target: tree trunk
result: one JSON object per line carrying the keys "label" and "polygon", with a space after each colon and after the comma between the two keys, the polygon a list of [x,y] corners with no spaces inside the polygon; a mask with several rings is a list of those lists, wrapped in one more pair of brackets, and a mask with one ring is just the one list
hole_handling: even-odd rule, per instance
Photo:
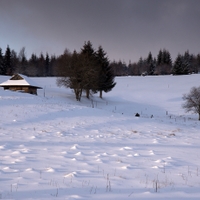
{"label": "tree trunk", "polygon": [[79,98],[79,102],[81,99],[82,93],[82,89],[80,89]]}
{"label": "tree trunk", "polygon": [[82,93],[82,89],[74,89],[75,94],[77,102],[78,101],[82,100],[81,99]]}
{"label": "tree trunk", "polygon": [[74,89],[75,96],[77,101],[79,101],[79,98],[78,95],[79,97],[78,93],[78,89]]}
{"label": "tree trunk", "polygon": [[102,94],[103,92],[104,91],[100,90],[100,94],[99,97],[102,98]]}
{"label": "tree trunk", "polygon": [[89,94],[90,90],[88,89],[86,89],[86,96],[89,100]]}

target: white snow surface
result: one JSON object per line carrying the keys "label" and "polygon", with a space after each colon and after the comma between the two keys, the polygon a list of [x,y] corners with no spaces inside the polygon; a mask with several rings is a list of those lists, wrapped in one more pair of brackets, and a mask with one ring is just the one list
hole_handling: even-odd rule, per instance
{"label": "white snow surface", "polygon": [[[0,124],[0,199],[16,199],[20,200],[31,199],[47,200],[52,199],[69,200],[76,199],[85,200],[90,199],[94,200],[111,199],[115,200],[142,199],[160,199],[165,200],[200,199],[200,124],[197,114],[185,113],[181,106],[183,102],[182,97],[184,93],[188,93],[193,86],[199,86],[200,75],[176,76],[116,77],[117,85],[110,93],[103,93],[103,99],[98,98],[98,94],[93,95],[89,101],[83,96],[81,102],[77,102],[73,93],[70,89],[56,87],[56,78],[31,78],[44,89],[38,91],[38,96],[24,93],[0,90],[0,109],[1,113]],[[6,81],[8,77],[0,76],[0,82]],[[140,113],[140,117],[135,117],[136,113]]]}

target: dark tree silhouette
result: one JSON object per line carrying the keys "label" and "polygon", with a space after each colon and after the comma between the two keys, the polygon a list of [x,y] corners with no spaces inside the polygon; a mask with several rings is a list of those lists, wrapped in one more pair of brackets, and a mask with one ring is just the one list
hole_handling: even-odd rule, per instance
{"label": "dark tree silhouette", "polygon": [[18,56],[19,64],[18,69],[19,73],[26,74],[27,74],[27,68],[28,62],[26,57],[25,48],[24,46],[20,51]]}
{"label": "dark tree silhouette", "polygon": [[6,69],[4,63],[4,59],[1,47],[0,49],[0,73],[1,75],[5,75],[6,73]]}
{"label": "dark tree silhouette", "polygon": [[50,59],[48,53],[46,54],[45,63],[45,72],[44,76],[49,76],[50,72],[49,74],[50,70]]}
{"label": "dark tree silhouette", "polygon": [[11,52],[11,64],[13,69],[13,73],[16,73],[17,71],[17,69],[19,65],[19,60],[17,56],[17,54],[13,49]]}
{"label": "dark tree silhouette", "polygon": [[149,54],[147,58],[147,63],[148,67],[147,65],[147,71],[148,75],[153,75],[155,71],[155,67],[153,59],[152,54],[150,51]]}
{"label": "dark tree silhouette", "polygon": [[103,91],[106,92],[108,92],[112,90],[112,88],[117,84],[114,81],[115,76],[114,75],[113,71],[109,63],[108,57],[107,57],[105,52],[101,46],[99,46],[98,51],[97,50],[96,55],[99,67],[100,67],[99,79],[98,84],[98,89],[100,92],[100,98],[102,98],[102,95]]}
{"label": "dark tree silhouette", "polygon": [[90,95],[90,91],[94,92],[95,94],[98,90],[98,82],[100,67],[99,69],[98,65],[95,52],[90,41],[86,42],[85,43],[82,49],[81,48],[80,56],[82,68],[84,68],[83,88],[86,92],[86,96],[88,99]]}
{"label": "dark tree silhouette", "polygon": [[3,75],[12,75],[13,73],[13,68],[11,64],[11,51],[9,47],[10,46],[7,46],[6,51],[4,56],[4,60],[5,74]]}
{"label": "dark tree silhouette", "polygon": [[189,66],[188,61],[187,63],[185,59],[184,61],[184,57],[179,54],[178,55],[174,63],[172,71],[173,75],[185,75],[189,73]]}
{"label": "dark tree silhouette", "polygon": [[182,106],[186,111],[187,112],[193,111],[191,112],[196,113],[199,115],[199,121],[200,119],[200,87],[193,87],[188,94],[183,95],[183,99],[185,102]]}
{"label": "dark tree silhouette", "polygon": [[74,51],[71,57],[70,56],[69,54],[65,54],[60,58],[60,62],[58,63],[62,64],[62,77],[57,78],[57,85],[60,86],[65,86],[65,87],[73,89],[75,94],[76,100],[79,101],[81,100],[82,93],[84,86],[84,73],[85,69],[82,66],[81,55]]}
{"label": "dark tree silhouette", "polygon": [[39,74],[38,69],[39,71],[38,64],[38,56],[37,58],[36,54],[32,54],[28,62],[27,70],[26,74],[30,76],[39,76]]}

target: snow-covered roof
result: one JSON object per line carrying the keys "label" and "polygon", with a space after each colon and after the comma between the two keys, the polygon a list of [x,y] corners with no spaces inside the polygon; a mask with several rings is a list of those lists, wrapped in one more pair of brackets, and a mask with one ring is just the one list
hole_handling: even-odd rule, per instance
{"label": "snow-covered roof", "polygon": [[42,88],[39,86],[32,80],[28,77],[24,75],[20,74],[16,74],[14,75],[8,80],[0,84],[0,87],[9,86],[30,86],[38,88]]}

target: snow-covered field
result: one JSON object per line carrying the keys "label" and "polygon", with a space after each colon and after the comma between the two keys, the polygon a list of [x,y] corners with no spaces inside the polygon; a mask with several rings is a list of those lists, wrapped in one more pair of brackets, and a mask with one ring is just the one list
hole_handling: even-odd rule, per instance
{"label": "snow-covered field", "polygon": [[[181,107],[183,94],[188,93],[191,87],[199,86],[200,75],[183,76],[131,77],[120,77],[116,78],[117,85],[110,93],[104,94],[103,99],[99,99],[97,94],[90,100],[83,97],[81,102],[77,102],[74,95],[70,89],[56,87],[56,78],[33,78],[34,81],[45,89],[38,90],[38,96],[23,93],[0,90],[0,109],[1,113],[0,124],[0,199],[17,199],[21,200],[28,199],[59,199],[64,200],[81,199],[111,199],[115,200],[138,199],[189,199],[200,199],[200,123],[196,114],[186,114]],[[8,77],[0,76],[0,82],[6,81]],[[135,117],[136,112],[140,114],[139,118]]]}

